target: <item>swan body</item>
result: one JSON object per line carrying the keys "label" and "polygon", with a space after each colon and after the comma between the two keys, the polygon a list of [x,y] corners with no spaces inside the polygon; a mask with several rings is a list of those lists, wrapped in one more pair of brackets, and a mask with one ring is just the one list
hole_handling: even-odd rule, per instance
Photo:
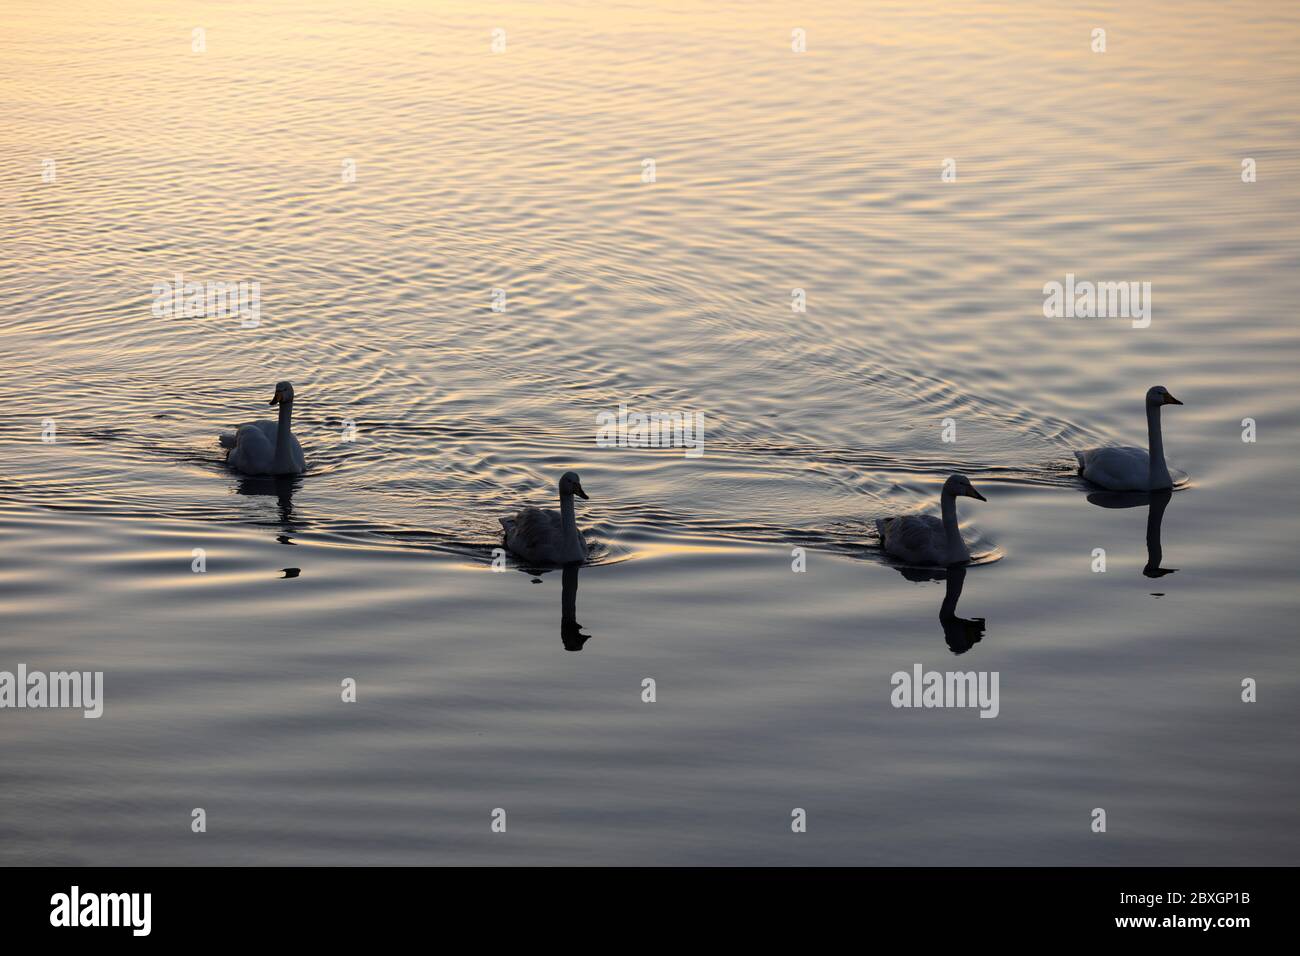
{"label": "swan body", "polygon": [[587,546],[581,531],[577,528],[574,509],[574,495],[588,499],[576,472],[566,472],[559,480],[560,510],[525,507],[514,516],[499,519],[502,526],[505,548],[532,565],[562,565],[585,561],[587,556]]}
{"label": "swan body", "polygon": [[1130,446],[1107,446],[1074,452],[1079,466],[1079,474],[1089,482],[1111,491],[1147,491],[1172,489],[1172,481],[1164,456],[1160,417],[1160,410],[1163,405],[1182,405],[1162,386],[1156,386],[1148,390],[1146,397],[1149,449]]}
{"label": "swan body", "polygon": [[922,566],[945,566],[964,563],[970,559],[969,551],[961,536],[957,521],[955,499],[959,496],[967,496],[986,501],[964,475],[954,474],[945,481],[941,494],[941,518],[930,515],[910,515],[877,519],[876,524],[882,547],[889,554],[911,565]]}
{"label": "swan body", "polygon": [[[1074,452],[1079,465],[1079,474],[1091,483],[1112,491],[1145,491],[1151,488],[1150,457],[1147,449],[1130,446],[1109,446]],[[1167,478],[1163,487],[1171,487]]]}
{"label": "swan body", "polygon": [[262,420],[240,425],[233,433],[224,433],[219,437],[220,444],[227,449],[227,465],[245,475],[283,475],[300,474],[307,468],[301,445],[291,431],[291,423],[294,391],[291,382],[277,382],[275,394],[269,404],[279,404],[278,421]]}

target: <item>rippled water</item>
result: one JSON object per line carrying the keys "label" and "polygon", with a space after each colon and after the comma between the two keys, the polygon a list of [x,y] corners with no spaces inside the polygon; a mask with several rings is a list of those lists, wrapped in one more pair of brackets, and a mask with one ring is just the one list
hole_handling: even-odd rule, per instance
{"label": "rippled water", "polygon": [[[0,666],[105,671],[106,715],[0,710],[0,862],[1299,863],[1295,653],[1300,237],[1300,16],[1286,3],[1238,9],[1198,1],[1075,9],[1063,4],[459,4],[13,4],[0,44],[0,302],[0,622]],[[1155,529],[1170,575],[1148,578],[1148,503],[1090,499],[1073,472],[1072,448],[1143,440],[1142,392],[1158,382],[1187,403],[1163,415],[1170,462],[1189,476]],[[955,582],[914,581],[880,558],[873,519],[930,506],[947,473],[963,470],[990,499],[959,506],[980,558],[960,588],[959,626],[938,613]],[[491,573],[500,515],[549,500],[562,470],[581,471],[594,565],[569,574]],[[296,383],[295,424],[311,467],[300,481],[241,480],[224,468],[216,433],[265,414],[275,381]],[[1001,716],[890,708],[890,674],[913,664],[1000,672]],[[1153,283],[1152,324],[1043,318],[1043,284],[1066,277]],[[596,447],[596,415],[619,408],[704,413],[705,454]],[[153,284],[173,277],[261,283],[261,320],[153,315]],[[808,833],[790,834],[790,808],[808,809]],[[1259,680],[1259,703],[1240,703],[1242,678]],[[494,807],[509,810],[508,834],[488,831]],[[209,812],[207,834],[189,832],[191,808]],[[342,678],[358,680],[358,703],[339,701]],[[1105,836],[1088,830],[1096,806],[1110,815]],[[807,548],[808,572],[791,573],[793,547]],[[1089,51],[1092,28],[1107,29],[1106,53]],[[792,28],[807,29],[808,52],[791,52]],[[657,703],[641,702],[642,678],[657,680]]]}

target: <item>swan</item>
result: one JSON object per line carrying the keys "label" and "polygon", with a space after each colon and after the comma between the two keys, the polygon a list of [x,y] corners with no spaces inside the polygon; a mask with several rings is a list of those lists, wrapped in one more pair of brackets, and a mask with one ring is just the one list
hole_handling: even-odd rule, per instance
{"label": "swan", "polygon": [[1160,418],[1160,410],[1163,405],[1183,405],[1162,386],[1156,385],[1146,392],[1146,408],[1149,450],[1128,446],[1109,446],[1078,451],[1074,453],[1079,465],[1079,474],[1089,482],[1111,491],[1146,491],[1171,489],[1173,484],[1164,457]]}
{"label": "swan", "polygon": [[563,474],[558,483],[560,511],[527,507],[521,510],[513,517],[499,519],[503,529],[505,547],[528,563],[536,565],[560,565],[584,561],[587,556],[587,547],[582,534],[576,524],[573,498],[575,494],[585,500],[589,497],[582,488],[579,475],[572,470]]}
{"label": "swan", "polygon": [[973,486],[966,476],[954,473],[945,481],[941,494],[941,507],[942,519],[929,515],[910,515],[877,519],[876,524],[883,548],[886,552],[911,564],[922,566],[945,566],[969,562],[970,554],[961,536],[957,521],[955,499],[959,496],[969,496],[981,501],[987,501]]}
{"label": "swan", "polygon": [[276,383],[274,396],[268,404],[280,404],[278,421],[261,420],[241,425],[232,433],[223,433],[219,439],[221,445],[227,449],[227,464],[245,475],[284,475],[301,474],[306,468],[303,452],[299,442],[290,430],[294,395],[293,384],[287,380]]}

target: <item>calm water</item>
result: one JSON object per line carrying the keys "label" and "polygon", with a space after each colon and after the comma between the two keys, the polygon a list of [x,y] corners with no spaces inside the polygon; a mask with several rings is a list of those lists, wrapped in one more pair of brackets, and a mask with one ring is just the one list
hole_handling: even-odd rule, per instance
{"label": "calm water", "polygon": [[[0,710],[0,863],[64,863],[1300,863],[1300,664],[1296,657],[1300,301],[1300,16],[1292,4],[1102,4],[1085,17],[1068,4],[639,4],[110,4],[52,5],[11,1],[0,38],[0,540],[0,668],[104,670],[106,713]],[[1098,507],[1072,473],[1072,448],[1145,439],[1141,394],[1158,382],[1186,402],[1163,416],[1170,462],[1191,477],[1162,514],[1163,577],[1147,577],[1149,507]],[[964,578],[957,626],[938,619],[949,582],[912,580],[880,559],[873,519],[936,504],[941,478],[961,470],[989,497],[959,507],[981,560]],[[578,510],[595,546],[592,565],[570,575],[491,572],[499,518],[525,503],[552,505],[555,477],[572,466],[593,498]],[[295,381],[295,425],[312,467],[300,482],[240,481],[223,467],[217,431],[265,415],[274,381]],[[1001,714],[891,708],[890,675],[914,665],[1000,672]],[[619,407],[705,414],[705,455],[595,447],[595,415]],[[1066,277],[1153,283],[1152,321],[1044,319],[1042,286]],[[188,280],[259,281],[262,321],[153,315],[153,285],[181,272]],[[790,833],[791,808],[808,810],[808,833]],[[1240,702],[1242,678],[1259,681],[1259,703]],[[207,810],[208,833],[190,833],[191,808]],[[1092,808],[1107,809],[1108,833],[1090,833]],[[807,29],[808,53],[790,52],[792,28]],[[495,807],[508,810],[508,833],[489,832]],[[807,573],[791,573],[792,548],[807,548]],[[1092,28],[1107,29],[1107,52],[1089,51]],[[191,572],[192,548],[207,550],[207,573]],[[339,700],[345,677],[358,681],[357,703]]]}

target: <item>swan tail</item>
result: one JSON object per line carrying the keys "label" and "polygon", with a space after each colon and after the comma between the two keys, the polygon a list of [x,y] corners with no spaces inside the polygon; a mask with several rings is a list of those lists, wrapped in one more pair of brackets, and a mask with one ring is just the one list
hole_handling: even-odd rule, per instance
{"label": "swan tail", "polygon": [[1075,450],[1074,455],[1078,464],[1079,471],[1082,472],[1087,463],[1086,458],[1086,452]]}
{"label": "swan tail", "polygon": [[234,432],[227,432],[219,435],[219,443],[223,448],[231,449],[236,446],[236,437]]}
{"label": "swan tail", "polygon": [[515,524],[515,518],[502,517],[498,519],[502,527],[504,533],[508,535],[512,532]]}

